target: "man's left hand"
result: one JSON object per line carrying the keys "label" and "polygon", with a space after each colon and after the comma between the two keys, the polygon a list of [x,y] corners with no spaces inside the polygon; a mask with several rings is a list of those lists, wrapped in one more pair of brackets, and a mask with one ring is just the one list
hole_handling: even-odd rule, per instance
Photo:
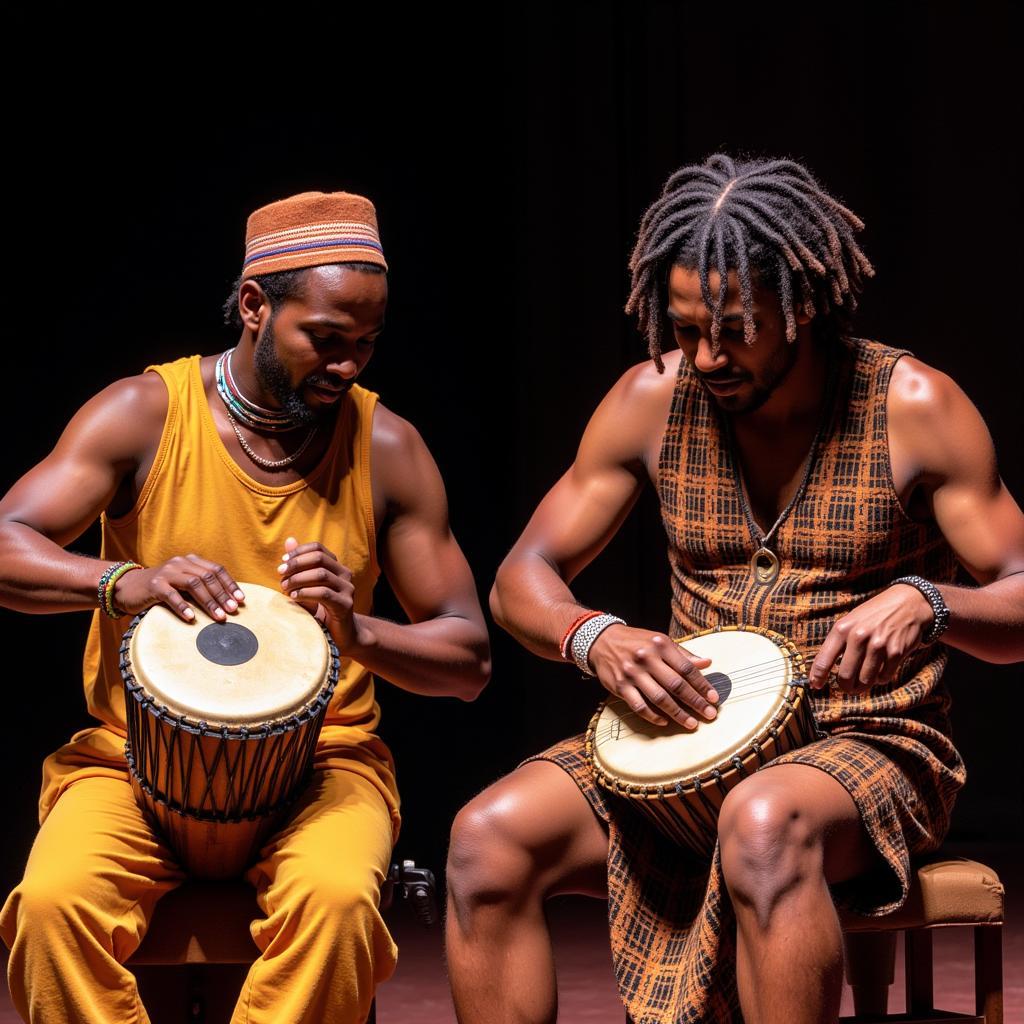
{"label": "man's left hand", "polygon": [[901,584],[889,588],[843,615],[829,633],[811,667],[809,678],[812,689],[822,689],[827,685],[832,668],[839,661],[835,672],[839,686],[849,694],[861,694],[874,686],[890,682],[904,658],[919,646],[922,638],[931,626],[934,616],[930,604],[915,587]]}
{"label": "man's left hand", "polygon": [[285,545],[286,551],[278,568],[282,588],[287,595],[309,611],[322,625],[326,626],[342,653],[352,647],[357,639],[353,615],[354,589],[350,570],[339,563],[335,555],[318,542],[299,543],[295,538],[287,538]]}

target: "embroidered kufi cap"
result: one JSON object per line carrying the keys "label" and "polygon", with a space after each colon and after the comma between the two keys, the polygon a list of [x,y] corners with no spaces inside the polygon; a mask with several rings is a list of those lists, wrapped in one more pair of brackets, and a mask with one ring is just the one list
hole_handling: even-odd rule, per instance
{"label": "embroidered kufi cap", "polygon": [[379,237],[375,209],[372,203],[364,197],[346,192],[307,192],[278,201],[257,209],[248,217],[243,275],[248,277],[327,264],[354,262],[373,263],[387,269]]}

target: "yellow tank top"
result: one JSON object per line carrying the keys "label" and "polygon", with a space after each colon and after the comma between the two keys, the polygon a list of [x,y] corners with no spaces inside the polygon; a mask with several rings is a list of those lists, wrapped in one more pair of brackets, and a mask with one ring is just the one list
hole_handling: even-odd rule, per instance
{"label": "yellow tank top", "polygon": [[[302,479],[282,486],[269,486],[251,478],[230,456],[217,431],[200,375],[199,355],[148,368],[161,376],[167,387],[170,402],[156,458],[133,509],[121,518],[102,517],[102,558],[113,560],[130,559],[150,567],[177,555],[193,553],[225,565],[236,580],[279,587],[277,570],[287,537],[320,542],[352,571],[355,612],[369,614],[379,569],[376,559],[374,518],[370,479],[371,423],[378,395],[354,385],[340,405],[331,442],[317,467]],[[126,775],[123,749],[126,732],[123,688],[117,651],[129,618],[113,620],[96,611],[93,616],[84,656],[84,683],[88,710],[104,726],[82,731],[45,762],[41,819],[65,787],[82,775]],[[317,749],[316,766],[354,769],[377,784],[397,819],[398,802],[390,753],[374,732],[380,719],[372,675],[356,661],[342,657],[339,680]]]}

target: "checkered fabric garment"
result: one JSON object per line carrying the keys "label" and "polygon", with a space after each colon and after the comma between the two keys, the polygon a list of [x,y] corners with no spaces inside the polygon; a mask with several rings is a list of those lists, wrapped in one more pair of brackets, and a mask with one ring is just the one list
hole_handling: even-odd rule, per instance
{"label": "checkered fabric garment", "polygon": [[[748,561],[756,548],[745,517],[735,464],[716,412],[683,360],[661,453],[659,485],[663,521],[668,535],[673,590],[671,635],[677,638],[715,625],[744,624],[766,627],[789,637],[810,663],[837,618],[903,575],[916,573],[937,582],[953,581],[956,559],[934,524],[912,522],[899,505],[890,474],[885,397],[893,366],[904,353],[872,342],[849,340],[841,346],[830,420],[821,436],[806,491],[778,531],[773,547],[782,562],[777,580],[768,586],[754,582]],[[712,864],[700,863],[664,838],[624,800],[597,787],[581,734],[537,755],[567,770],[609,830],[609,919],[615,972],[626,1008],[634,1024],[708,1024],[741,1020],[735,983],[735,921],[716,851]],[[887,913],[903,903],[909,886],[911,856],[936,848],[946,832],[955,795],[965,780],[964,766],[950,739],[949,702],[941,677],[947,659],[942,647],[924,648],[908,658],[892,682],[858,698],[833,690],[810,692],[815,718],[826,737],[774,761],[812,765],[832,775],[850,792],[886,868],[833,890],[837,902],[869,916]]]}

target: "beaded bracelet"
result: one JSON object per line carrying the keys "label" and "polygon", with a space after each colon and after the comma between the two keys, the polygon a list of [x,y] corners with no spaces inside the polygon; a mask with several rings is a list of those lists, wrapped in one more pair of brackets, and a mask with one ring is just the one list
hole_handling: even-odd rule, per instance
{"label": "beaded bracelet", "polygon": [[571,640],[575,632],[588,620],[596,617],[602,613],[598,611],[589,611],[582,614],[573,621],[565,632],[560,643],[559,648],[561,656],[565,661],[572,661],[570,650],[570,646]]}
{"label": "beaded bracelet", "polygon": [[597,638],[610,626],[618,624],[626,625],[624,620],[616,616],[606,613],[600,613],[584,622],[574,633],[571,642],[571,654],[577,666],[584,675],[593,677],[595,674],[589,666],[589,653]]}
{"label": "beaded bracelet", "polygon": [[103,572],[98,584],[97,593],[99,606],[108,617],[115,619],[123,617],[126,613],[118,609],[113,602],[113,594],[116,583],[124,575],[131,570],[144,568],[140,564],[129,560],[114,563]]}
{"label": "beaded bracelet", "polygon": [[901,584],[908,585],[917,589],[928,602],[933,612],[933,622],[930,628],[922,638],[921,643],[926,646],[934,643],[948,628],[949,620],[949,611],[938,589],[934,584],[918,575],[909,575],[894,580],[890,586]]}

